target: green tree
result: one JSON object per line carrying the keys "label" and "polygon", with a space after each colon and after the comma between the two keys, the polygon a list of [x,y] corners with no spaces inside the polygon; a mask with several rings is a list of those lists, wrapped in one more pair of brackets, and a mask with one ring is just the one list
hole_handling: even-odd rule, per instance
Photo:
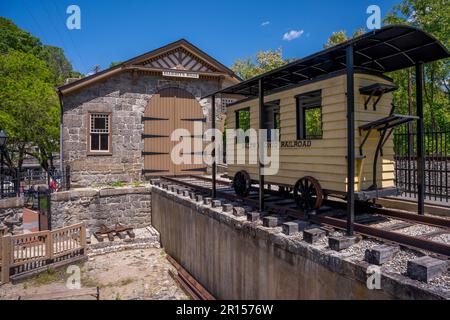
{"label": "green tree", "polygon": [[0,102],[0,127],[7,131],[10,138],[9,149],[10,157],[8,165],[13,170],[14,166],[21,170],[25,155],[31,155],[36,158],[44,169],[48,170],[48,160],[50,153],[58,150],[59,128],[59,109],[58,100],[52,82],[53,74],[44,61],[38,59],[32,54],[11,50],[6,54],[0,55]]}
{"label": "green tree", "polygon": [[27,32],[19,28],[10,20],[0,16],[0,54],[5,54],[12,50],[29,53],[46,62],[53,74],[50,80],[55,86],[63,85],[67,78],[82,77],[83,75],[73,70],[72,66],[65,56],[64,51],[60,48],[52,46],[43,45],[41,41]]}
{"label": "green tree", "polygon": [[38,39],[34,37],[29,33],[20,29],[10,20],[0,16],[0,54],[6,53],[10,50],[16,50],[37,55],[41,51],[42,44]]}
{"label": "green tree", "polygon": [[324,45],[324,48],[329,48],[337,45],[353,38],[355,38],[364,34],[366,30],[362,28],[355,31],[352,36],[348,37],[345,30],[341,30],[333,33]]}
{"label": "green tree", "polygon": [[[389,12],[384,21],[387,24],[405,24],[417,27],[433,35],[448,48],[450,47],[450,7],[448,1],[440,0],[404,0]],[[434,128],[432,130],[449,129],[450,119],[450,92],[449,88],[450,70],[450,66],[449,59],[425,64],[424,81],[425,122],[427,126]],[[402,111],[407,112],[409,106],[413,104],[415,95],[414,74],[414,70],[410,69],[391,73],[390,75],[396,83],[400,85],[400,89],[394,94],[394,101]]]}
{"label": "green tree", "polygon": [[282,48],[275,50],[259,51],[256,56],[256,61],[252,58],[237,59],[234,63],[231,68],[238,76],[245,80],[247,80],[254,77],[282,66],[288,63],[293,60],[288,59],[284,59],[282,55]]}
{"label": "green tree", "polygon": [[122,61],[113,61],[112,63],[111,61],[109,68],[115,67],[116,66],[122,63]]}
{"label": "green tree", "polygon": [[0,19],[0,129],[6,130],[11,139],[8,145],[9,157],[7,161],[10,169],[21,168],[25,155],[30,155],[36,158],[45,170],[49,169],[51,153],[59,150],[59,123],[60,111],[57,97],[54,87],[63,84],[67,78],[82,77],[80,73],[73,70],[72,66],[65,56],[63,50],[56,47],[43,45],[40,40],[29,33],[17,27],[11,20],[1,17]]}

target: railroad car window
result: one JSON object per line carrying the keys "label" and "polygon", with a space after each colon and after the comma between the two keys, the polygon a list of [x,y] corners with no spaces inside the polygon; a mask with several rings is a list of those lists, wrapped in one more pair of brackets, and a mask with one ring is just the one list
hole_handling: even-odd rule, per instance
{"label": "railroad car window", "polygon": [[[250,110],[251,109],[247,108],[245,109],[237,110],[235,113],[236,120],[235,127],[237,129],[241,129],[245,132],[247,132],[250,128]],[[249,138],[247,135],[245,138],[245,143],[249,143]],[[237,142],[237,136],[236,138],[236,144]]]}
{"label": "railroad car window", "polygon": [[321,94],[321,90],[307,93],[297,96],[297,140],[307,140],[322,139],[323,134],[322,129],[322,117]]}
{"label": "railroad car window", "polygon": [[249,130],[250,128],[250,111],[247,107],[247,109],[243,109],[236,111],[236,129],[241,129],[245,131]]}
{"label": "railroad car window", "polygon": [[90,114],[90,146],[89,151],[93,153],[102,153],[109,152],[110,146],[110,133],[111,135],[110,126],[110,114]]}
{"label": "railroad car window", "polygon": [[267,141],[273,141],[273,138],[271,134],[271,130],[274,129],[281,129],[280,122],[280,110],[279,101],[275,101],[271,103],[268,103],[265,107],[265,111],[264,118],[265,120],[262,129],[267,129]]}

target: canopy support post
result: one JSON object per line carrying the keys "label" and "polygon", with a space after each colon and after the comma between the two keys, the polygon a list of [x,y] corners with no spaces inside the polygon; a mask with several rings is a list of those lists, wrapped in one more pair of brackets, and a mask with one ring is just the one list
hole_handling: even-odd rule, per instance
{"label": "canopy support post", "polygon": [[354,187],[355,183],[355,127],[354,118],[355,120],[354,111],[354,47],[351,45],[346,48],[347,80],[347,162],[347,216],[347,236],[353,236],[354,232],[355,195]]}
{"label": "canopy support post", "polygon": [[423,102],[423,64],[419,62],[416,66],[416,98],[417,108],[416,112],[419,119],[417,121],[417,169],[418,167],[417,176],[418,204],[418,215],[424,215],[425,211],[424,201],[425,195],[425,176],[424,169],[425,171],[424,150],[424,135]]}
{"label": "canopy support post", "polygon": [[264,122],[264,81],[262,77],[258,82],[259,88],[259,141],[258,145],[259,173],[259,204],[260,212],[265,211],[264,196],[264,177],[263,173],[264,167],[264,145],[262,140],[263,136],[261,129]]}
{"label": "canopy support post", "polygon": [[211,140],[213,144],[212,155],[212,198],[215,199],[217,195],[216,182],[217,165],[216,150],[216,138],[215,134],[216,124],[216,96],[213,94],[211,97],[211,122],[212,136]]}

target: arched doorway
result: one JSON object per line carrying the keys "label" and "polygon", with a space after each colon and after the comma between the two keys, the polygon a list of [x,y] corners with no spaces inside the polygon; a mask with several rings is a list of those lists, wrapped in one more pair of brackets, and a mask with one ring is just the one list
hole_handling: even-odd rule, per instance
{"label": "arched doorway", "polygon": [[[144,150],[143,154],[144,158],[144,172],[145,176],[158,176],[167,175],[172,176],[181,175],[198,174],[206,172],[206,165],[202,164],[187,164],[175,165],[171,158],[171,152],[173,148],[178,142],[172,142],[170,136],[175,129],[182,128],[187,129],[193,139],[193,144],[195,139],[203,139],[199,136],[194,136],[194,125],[197,121],[205,124],[206,120],[203,114],[202,109],[196,98],[186,91],[178,88],[168,88],[160,91],[153,96],[145,110],[144,117]],[[193,160],[194,154],[190,154]]]}

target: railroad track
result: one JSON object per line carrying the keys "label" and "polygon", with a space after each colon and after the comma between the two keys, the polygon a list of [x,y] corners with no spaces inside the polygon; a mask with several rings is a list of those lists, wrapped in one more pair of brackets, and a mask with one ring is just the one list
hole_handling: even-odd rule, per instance
{"label": "railroad track", "polygon": [[[431,238],[445,234],[450,234],[450,220],[428,216],[421,216],[401,211],[374,207],[366,205],[357,207],[354,228],[356,233],[367,238],[397,245],[436,256],[440,258],[450,259],[450,245],[445,243],[431,240]],[[297,208],[294,200],[279,195],[276,191],[266,189],[265,200],[266,211],[293,219],[307,220],[312,223],[324,226],[325,228],[345,231],[347,224],[345,213],[346,202],[331,200],[326,201],[325,206],[315,215],[308,215]],[[238,200],[255,210],[259,207],[258,187],[252,187],[250,194],[244,198],[236,195],[229,181],[217,179],[217,198],[233,201]],[[171,185],[175,185],[207,195],[211,194],[212,181],[209,177],[201,176],[185,176],[183,177],[162,177],[161,180],[167,181]],[[416,236],[401,233],[400,230],[418,225],[425,225],[437,229],[427,234]],[[393,220],[399,221],[382,228],[370,224],[376,224],[378,218],[379,222],[388,222]]]}

